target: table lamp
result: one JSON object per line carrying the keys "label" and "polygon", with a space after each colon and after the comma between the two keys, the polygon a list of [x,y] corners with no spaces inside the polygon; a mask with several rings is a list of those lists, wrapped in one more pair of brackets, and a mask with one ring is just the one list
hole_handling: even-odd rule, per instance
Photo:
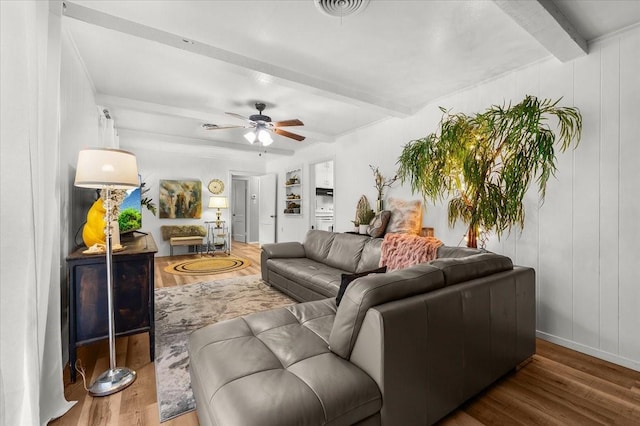
{"label": "table lamp", "polygon": [[136,378],[136,372],[126,367],[116,367],[115,340],[115,322],[113,300],[112,232],[111,227],[111,191],[115,189],[131,189],[139,186],[139,181],[136,158],[132,153],[114,149],[92,148],[83,150],[79,152],[74,186],[106,190],[105,217],[107,292],[108,314],[108,330],[110,357],[110,368],[99,376],[89,387],[89,393],[93,396],[106,396],[118,392],[133,383]]}
{"label": "table lamp", "polygon": [[216,228],[220,228],[221,224],[221,210],[219,209],[224,209],[228,208],[227,197],[223,196],[212,196],[210,198],[208,208],[217,208],[216,215]]}

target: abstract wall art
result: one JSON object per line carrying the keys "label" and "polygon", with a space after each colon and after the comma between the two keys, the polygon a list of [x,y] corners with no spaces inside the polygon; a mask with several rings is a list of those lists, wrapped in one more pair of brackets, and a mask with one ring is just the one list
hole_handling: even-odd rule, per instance
{"label": "abstract wall art", "polygon": [[175,219],[182,218],[201,218],[202,198],[201,181],[197,180],[160,180],[159,211],[159,218],[166,218]]}

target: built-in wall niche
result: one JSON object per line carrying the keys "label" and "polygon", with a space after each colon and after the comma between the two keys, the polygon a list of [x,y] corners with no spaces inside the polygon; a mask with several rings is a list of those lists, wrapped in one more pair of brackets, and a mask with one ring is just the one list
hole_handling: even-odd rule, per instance
{"label": "built-in wall niche", "polygon": [[284,215],[302,215],[302,167],[286,171],[285,176],[285,198]]}

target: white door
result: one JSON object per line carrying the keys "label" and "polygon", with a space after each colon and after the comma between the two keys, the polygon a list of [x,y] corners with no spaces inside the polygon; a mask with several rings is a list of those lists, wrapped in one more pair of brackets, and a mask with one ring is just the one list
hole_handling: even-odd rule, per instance
{"label": "white door", "polygon": [[247,241],[246,234],[246,205],[247,181],[243,180],[233,179],[232,182],[233,192],[232,199],[232,237],[234,241],[245,242]]}
{"label": "white door", "polygon": [[276,200],[276,174],[267,174],[259,177],[259,245],[276,242],[276,235],[277,211]]}

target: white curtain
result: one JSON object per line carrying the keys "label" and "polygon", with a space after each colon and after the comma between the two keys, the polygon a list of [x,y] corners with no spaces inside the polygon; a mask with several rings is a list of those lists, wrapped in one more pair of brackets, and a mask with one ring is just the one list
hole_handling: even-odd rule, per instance
{"label": "white curtain", "polygon": [[60,332],[60,279],[61,257],[60,248],[59,129],[60,47],[62,1],[0,1],[1,85],[1,153],[0,332],[0,425],[44,425],[51,419],[61,416],[73,405],[65,400],[63,390]]}

